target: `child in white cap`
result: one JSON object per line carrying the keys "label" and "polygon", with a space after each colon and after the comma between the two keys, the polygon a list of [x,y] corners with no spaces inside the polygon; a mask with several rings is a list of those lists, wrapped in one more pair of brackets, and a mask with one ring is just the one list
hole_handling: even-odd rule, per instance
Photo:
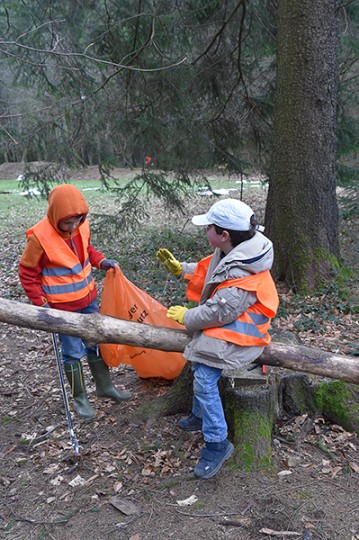
{"label": "child in white cap", "polygon": [[189,431],[202,430],[205,442],[199,461],[194,470],[196,477],[207,479],[214,476],[235,450],[228,438],[227,425],[217,384],[223,369],[230,370],[237,369],[256,360],[270,340],[268,332],[271,319],[275,316],[278,306],[278,297],[275,285],[269,271],[273,261],[273,243],[261,233],[252,209],[241,201],[234,199],[224,199],[215,203],[206,214],[193,216],[192,221],[194,225],[205,226],[210,245],[215,249],[213,254],[198,263],[181,263],[166,249],[161,249],[155,254],[171,273],[188,281],[186,297],[197,302],[199,306],[189,309],[183,306],[171,306],[166,315],[184,325],[193,335],[184,352],[184,357],[191,362],[194,379],[194,395],[191,415],[178,421],[179,428]]}

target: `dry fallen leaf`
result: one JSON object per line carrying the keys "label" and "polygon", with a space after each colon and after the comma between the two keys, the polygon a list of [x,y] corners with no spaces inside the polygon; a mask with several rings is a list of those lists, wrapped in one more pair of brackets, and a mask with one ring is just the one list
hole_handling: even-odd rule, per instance
{"label": "dry fallen leaf", "polygon": [[354,472],[359,473],[359,465],[354,462],[349,462],[349,465]]}
{"label": "dry fallen leaf", "polygon": [[179,506],[189,506],[193,504],[198,501],[198,497],[194,495],[191,495],[191,496],[183,500],[178,500],[176,501]]}
{"label": "dry fallen leaf", "polygon": [[151,477],[155,476],[155,473],[152,466],[150,465],[148,465],[142,468],[141,474],[144,476],[151,476]]}
{"label": "dry fallen leaf", "polygon": [[277,473],[277,475],[278,477],[282,477],[287,476],[292,474],[292,471],[288,470],[283,470]]}
{"label": "dry fallen leaf", "polygon": [[84,485],[86,482],[86,480],[82,477],[79,475],[78,475],[75,477],[69,482],[67,483],[72,487],[74,487]]}
{"label": "dry fallen leaf", "polygon": [[48,474],[51,475],[55,473],[59,468],[59,464],[55,464],[43,470],[44,474]]}
{"label": "dry fallen leaf", "polygon": [[126,515],[131,515],[139,513],[139,508],[131,501],[115,496],[111,497],[110,497],[109,501],[115,508],[121,512]]}
{"label": "dry fallen leaf", "polygon": [[341,466],[337,466],[332,469],[332,478],[335,478],[340,471],[342,471],[342,467]]}
{"label": "dry fallen leaf", "polygon": [[60,485],[61,483],[64,479],[64,477],[60,475],[59,475],[54,478],[55,479],[50,480],[50,484],[54,486]]}
{"label": "dry fallen leaf", "polygon": [[123,483],[119,481],[115,482],[115,483],[113,487],[115,493],[119,493],[121,490],[123,486]]}

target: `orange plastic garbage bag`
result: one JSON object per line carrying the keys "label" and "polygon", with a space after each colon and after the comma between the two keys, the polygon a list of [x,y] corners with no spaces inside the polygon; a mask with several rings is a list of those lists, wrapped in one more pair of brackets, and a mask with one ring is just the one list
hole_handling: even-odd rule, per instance
{"label": "orange plastic garbage bag", "polygon": [[[117,264],[115,268],[108,271],[105,278],[100,311],[102,314],[134,322],[172,328],[183,329],[182,325],[173,320],[166,317],[167,309],[161,304],[126,278]],[[107,365],[116,367],[120,364],[132,365],[140,378],[159,377],[171,380],[178,376],[184,367],[185,361],[181,353],[176,353],[118,344],[100,344],[101,355]]]}

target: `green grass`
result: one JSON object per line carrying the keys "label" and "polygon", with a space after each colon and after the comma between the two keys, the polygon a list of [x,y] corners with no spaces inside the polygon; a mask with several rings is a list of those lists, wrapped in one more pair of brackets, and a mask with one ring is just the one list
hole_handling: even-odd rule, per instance
{"label": "green grass", "polygon": [[[86,180],[82,179],[72,179],[62,183],[70,183],[81,189],[97,188],[101,188],[101,181],[99,176],[98,178]],[[15,193],[19,193],[24,191],[23,187],[19,181],[14,179],[5,179],[0,181],[0,191],[10,191]],[[109,183],[111,187],[117,185],[124,186],[131,178],[134,175],[131,173],[117,180],[116,183],[112,179]]]}
{"label": "green grass", "polygon": [[[144,219],[134,231],[121,230],[117,235],[106,228],[96,232],[95,221],[95,214],[115,214],[118,209],[117,194],[102,190],[86,191],[101,184],[92,180],[78,182],[71,182],[81,189],[90,208],[89,219],[91,226],[91,243],[107,257],[118,261],[127,278],[162,303],[184,303],[185,285],[172,277],[157,260],[155,254],[160,247],[166,247],[182,260],[196,261],[208,253],[209,248],[204,230],[192,226],[189,219],[192,214],[205,210],[213,203],[213,199],[203,197],[189,208],[190,217],[179,212],[168,213],[163,204],[157,201],[152,201],[149,207],[150,219]],[[48,208],[47,200],[38,197],[26,198],[16,191],[6,194],[0,194],[0,229],[3,243],[0,269],[6,278],[6,297],[13,299],[23,299],[23,292],[17,277],[17,266],[26,242],[25,231],[45,216]],[[104,272],[94,270],[94,275],[100,290],[104,277]],[[0,181],[0,187],[15,188],[19,187],[17,181]]]}
{"label": "green grass", "polygon": [[[15,189],[10,193],[0,193],[0,223],[6,225],[9,220],[11,220],[11,224],[16,227],[17,222],[21,226],[26,224],[30,226],[46,215],[48,205],[46,199],[39,197],[26,197],[20,194],[22,190]],[[85,182],[84,181],[77,183],[72,181],[71,183],[82,190],[91,211],[100,211],[112,203],[114,206],[115,197],[114,193],[102,191],[87,191],[87,188],[100,187],[100,183],[96,183],[89,181]],[[4,181],[0,181],[0,190],[6,190],[3,186]],[[10,182],[5,182],[5,184],[10,184]]]}
{"label": "green grass", "polygon": [[0,420],[0,424],[8,424],[6,423],[10,422],[14,420],[14,418],[7,415],[4,415]]}
{"label": "green grass", "polygon": [[[24,190],[19,181],[15,180],[0,180],[0,191],[7,191],[11,193],[0,193],[0,212],[1,217],[11,217],[13,207],[21,206],[22,213],[31,215],[39,209],[46,210],[47,202],[39,197],[32,197],[30,198],[20,195]],[[99,177],[96,179],[87,180],[81,179],[74,179],[68,182],[83,190],[86,199],[90,205],[95,205],[95,209],[104,205],[108,202],[116,200],[116,193],[111,191],[106,191]],[[230,178],[226,178],[219,176],[208,176],[211,183],[212,189],[229,188],[236,189],[235,196],[239,196],[241,185],[237,183],[240,179],[237,175]],[[130,181],[135,173],[130,173],[116,181],[110,180],[109,182],[110,188],[123,187]],[[259,181],[247,182],[244,177],[244,189],[248,189],[249,187],[260,188],[264,185]],[[203,197],[203,200],[211,203],[213,198]],[[197,191],[197,187],[193,189],[193,194]]]}

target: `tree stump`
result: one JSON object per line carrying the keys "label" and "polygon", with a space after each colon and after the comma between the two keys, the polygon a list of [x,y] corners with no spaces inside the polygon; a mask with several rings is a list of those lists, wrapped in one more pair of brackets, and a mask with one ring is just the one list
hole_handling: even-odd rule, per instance
{"label": "tree stump", "polygon": [[346,431],[355,432],[359,437],[359,387],[356,385],[348,384],[342,381],[322,380],[313,384],[313,394],[316,411],[322,414],[332,422],[342,426]]}
{"label": "tree stump", "polygon": [[297,373],[285,372],[278,379],[279,388],[278,389],[279,413],[279,417],[287,416],[291,417],[305,414],[307,413],[311,414],[315,412],[317,408],[315,404],[315,400],[313,392],[313,387],[312,382],[307,375]]}
{"label": "tree stump", "polygon": [[277,415],[278,406],[276,381],[260,374],[260,368],[256,368],[254,373],[250,371],[244,374],[243,369],[240,373],[222,377],[221,393],[229,431],[229,435],[235,445],[234,462],[238,468],[249,471],[267,468],[271,465],[272,432]]}

